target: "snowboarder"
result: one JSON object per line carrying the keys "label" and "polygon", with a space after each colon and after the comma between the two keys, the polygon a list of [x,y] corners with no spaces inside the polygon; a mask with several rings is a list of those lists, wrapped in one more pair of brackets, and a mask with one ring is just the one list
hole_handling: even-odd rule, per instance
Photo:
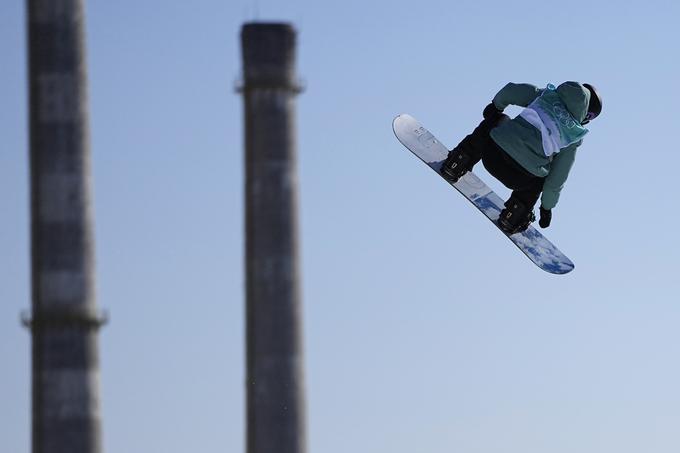
{"label": "snowboarder", "polygon": [[[546,229],[551,223],[553,209],[556,205],[575,158],[576,151],[588,131],[584,126],[601,113],[602,101],[594,87],[588,83],[566,82],[556,87],[550,84],[544,90],[530,84],[509,83],[498,92],[483,112],[483,120],[473,132],[462,140],[448,155],[440,170],[443,177],[454,184],[481,159],[487,171],[513,191],[499,217],[498,224],[503,231],[512,234],[524,231],[535,218],[533,211],[535,203],[541,198],[539,226]],[[511,119],[502,111],[510,104],[526,108],[515,118]]]}

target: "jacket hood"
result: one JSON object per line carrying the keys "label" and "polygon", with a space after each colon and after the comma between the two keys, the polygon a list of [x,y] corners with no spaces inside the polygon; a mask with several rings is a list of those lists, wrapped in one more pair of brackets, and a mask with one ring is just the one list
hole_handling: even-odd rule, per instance
{"label": "jacket hood", "polygon": [[590,97],[590,91],[578,82],[569,81],[559,85],[556,90],[561,99],[564,103],[568,110],[577,121],[582,122],[585,118],[587,114]]}

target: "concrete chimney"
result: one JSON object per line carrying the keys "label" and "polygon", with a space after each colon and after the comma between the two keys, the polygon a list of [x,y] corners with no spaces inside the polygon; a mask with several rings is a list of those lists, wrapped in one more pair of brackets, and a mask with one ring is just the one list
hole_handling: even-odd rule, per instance
{"label": "concrete chimney", "polygon": [[242,28],[243,83],[240,89],[244,97],[245,131],[245,190],[247,358],[247,453],[305,453],[306,445],[300,282],[298,251],[298,222],[295,117],[295,97],[300,92],[295,72],[296,32],[291,25],[282,23],[247,23]]}
{"label": "concrete chimney", "polygon": [[101,449],[101,422],[99,404],[99,373],[97,332],[104,318],[96,312],[95,302],[90,163],[88,127],[87,87],[84,41],[84,13],[82,0],[27,0],[30,124],[31,245],[32,259],[32,315],[24,315],[24,322],[32,331],[32,453],[99,453]]}

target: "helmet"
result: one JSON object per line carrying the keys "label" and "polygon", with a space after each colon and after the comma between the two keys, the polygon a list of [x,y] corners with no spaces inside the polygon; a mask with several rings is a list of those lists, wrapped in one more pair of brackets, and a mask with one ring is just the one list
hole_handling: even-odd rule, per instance
{"label": "helmet", "polygon": [[584,82],[583,86],[590,92],[590,99],[586,116],[582,124],[584,125],[588,123],[595,118],[600,115],[602,108],[602,100],[596,89],[590,84]]}

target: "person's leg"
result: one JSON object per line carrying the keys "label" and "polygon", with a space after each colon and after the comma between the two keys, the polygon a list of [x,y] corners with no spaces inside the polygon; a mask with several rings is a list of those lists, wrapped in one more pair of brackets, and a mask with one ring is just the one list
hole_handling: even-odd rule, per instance
{"label": "person's leg", "polygon": [[528,185],[523,188],[518,189],[513,191],[511,197],[512,197],[522,202],[523,204],[532,209],[538,200],[542,192],[544,180],[544,178],[535,177],[530,181]]}
{"label": "person's leg", "polygon": [[527,186],[513,191],[510,198],[505,203],[505,207],[499,215],[499,225],[503,231],[509,234],[521,232],[527,229],[531,222],[535,220],[533,209],[541,194],[544,182],[544,178],[534,177],[529,181]]}
{"label": "person's leg", "polygon": [[510,189],[513,190],[511,197],[505,202],[505,207],[499,215],[499,227],[508,234],[512,234],[524,231],[535,218],[533,214],[533,208],[542,191],[544,179],[531,174],[514,161],[501,147],[494,143],[484,150],[482,158],[484,165],[488,172]]}
{"label": "person's leg", "polygon": [[501,123],[510,119],[507,115],[502,114],[494,120],[484,120],[454,148],[449,153],[447,158],[442,165],[440,172],[445,178],[454,183],[468,171],[472,170],[475,164],[481,160],[485,149],[493,142],[489,135],[490,131]]}
{"label": "person's leg", "polygon": [[516,162],[498,145],[490,138],[488,146],[484,148],[482,156],[483,165],[488,172],[507,187],[512,190],[523,190],[534,185],[533,180],[538,178],[522,168],[520,164]]}

